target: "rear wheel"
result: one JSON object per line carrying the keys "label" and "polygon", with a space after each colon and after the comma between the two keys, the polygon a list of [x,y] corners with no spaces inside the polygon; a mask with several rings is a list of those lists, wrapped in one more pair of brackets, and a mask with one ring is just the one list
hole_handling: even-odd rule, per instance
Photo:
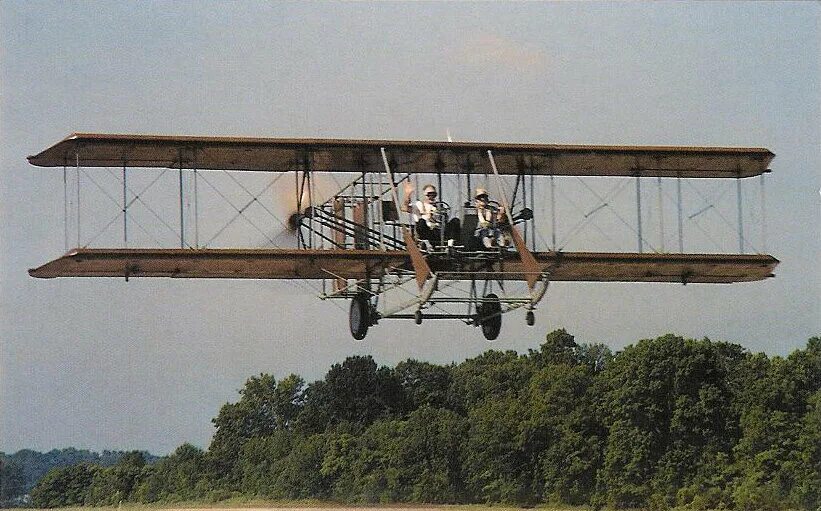
{"label": "rear wheel", "polygon": [[349,315],[349,323],[352,336],[357,340],[361,340],[365,338],[370,324],[370,304],[367,295],[363,294],[358,294],[351,300]]}
{"label": "rear wheel", "polygon": [[533,311],[532,310],[528,310],[526,314],[526,322],[528,326],[533,326],[535,323],[535,315]]}
{"label": "rear wheel", "polygon": [[497,339],[501,329],[502,320],[501,311],[501,307],[499,299],[496,294],[490,293],[484,297],[485,302],[481,303],[477,308],[477,312],[481,326],[482,331],[485,338],[490,341]]}

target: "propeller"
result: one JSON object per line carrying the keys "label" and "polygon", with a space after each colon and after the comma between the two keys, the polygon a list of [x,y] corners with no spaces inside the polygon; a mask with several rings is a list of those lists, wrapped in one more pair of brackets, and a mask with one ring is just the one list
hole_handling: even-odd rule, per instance
{"label": "propeller", "polygon": [[[294,181],[285,177],[273,185],[270,192],[273,196],[273,206],[270,210],[281,222],[276,222],[270,237],[278,247],[298,247],[298,230],[301,219],[310,217],[311,213],[307,185],[303,194],[301,204],[302,210],[301,215],[297,208],[297,192]],[[313,173],[312,178],[313,183],[311,197],[314,206],[322,204],[339,192],[340,185],[332,175],[323,173]]]}

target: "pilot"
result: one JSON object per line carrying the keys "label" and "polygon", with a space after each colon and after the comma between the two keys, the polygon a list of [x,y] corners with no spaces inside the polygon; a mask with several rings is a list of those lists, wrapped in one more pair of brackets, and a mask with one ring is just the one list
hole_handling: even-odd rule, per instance
{"label": "pilot", "polygon": [[[417,239],[427,241],[432,246],[439,246],[443,242],[441,221],[445,219],[447,211],[438,207],[442,204],[436,200],[438,194],[435,185],[428,184],[423,187],[423,199],[412,202],[411,198],[414,188],[413,184],[406,182],[404,186],[405,200],[405,211],[410,213],[414,223]],[[448,244],[452,244],[452,241],[460,231],[460,223],[458,217],[449,220],[445,226],[444,241]]]}
{"label": "pilot", "polygon": [[489,196],[487,190],[481,187],[476,189],[475,196],[475,203],[478,219],[477,229],[475,235],[484,247],[489,248],[508,245],[508,240],[506,235],[501,228],[507,226],[508,222],[507,215],[503,207],[490,202]]}

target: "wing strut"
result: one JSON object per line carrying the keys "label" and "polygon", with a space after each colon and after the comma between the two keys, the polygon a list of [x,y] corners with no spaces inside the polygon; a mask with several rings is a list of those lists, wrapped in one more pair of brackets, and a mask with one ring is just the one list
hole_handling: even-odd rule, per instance
{"label": "wing strut", "polygon": [[[410,256],[412,265],[415,273],[418,286],[421,291],[429,275],[435,277],[426,260],[417,246],[406,226],[402,226],[403,237]],[[385,148],[381,146],[380,150],[385,169],[387,173],[392,194],[397,212],[397,218],[401,218],[401,212],[399,206],[398,194],[392,172],[386,155]]]}
{"label": "wing strut", "polygon": [[528,249],[521,235],[513,224],[512,219],[512,211],[509,206],[507,198],[501,185],[501,179],[491,149],[487,153],[494,173],[496,178],[498,193],[503,203],[510,227],[512,240],[520,256],[525,273],[524,276],[530,290],[532,292],[540,277],[541,270],[534,256]]}

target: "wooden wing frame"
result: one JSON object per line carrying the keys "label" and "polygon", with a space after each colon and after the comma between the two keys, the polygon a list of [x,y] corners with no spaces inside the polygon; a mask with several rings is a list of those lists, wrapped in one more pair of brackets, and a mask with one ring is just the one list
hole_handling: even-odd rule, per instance
{"label": "wooden wing frame", "polygon": [[87,167],[145,167],[282,172],[310,167],[312,172],[383,172],[380,149],[385,148],[390,156],[391,166],[405,172],[424,174],[483,174],[487,172],[487,151],[492,149],[501,175],[606,176],[680,177],[685,178],[740,178],[761,175],[775,155],[766,148],[574,145],[382,140],[310,139],[97,134],[76,133],[28,159],[32,165],[44,167],[80,166]]}
{"label": "wooden wing frame", "polygon": [[[76,249],[55,260],[29,271],[31,276],[39,278],[73,277],[144,277],[250,279],[323,279],[337,277],[360,280],[411,269],[410,256],[406,251],[280,249]],[[541,271],[549,275],[550,281],[716,283],[729,283],[762,280],[772,276],[778,260],[768,255],[720,254],[667,254],[568,252],[535,252],[534,257]],[[476,279],[527,280],[521,260],[512,252],[510,257],[504,261],[504,271],[477,266],[468,272]],[[458,270],[441,264],[433,267],[440,280],[465,280],[465,268]]]}
{"label": "wooden wing frame", "polygon": [[[501,175],[712,178],[745,178],[764,174],[775,154],[764,148],[571,145],[419,141],[206,137],[75,133],[28,159],[32,165],[44,167],[146,167],[276,172],[292,171],[382,173],[386,164],[405,173],[488,174],[491,150]],[[413,268],[408,251],[280,249],[82,249],[76,249],[29,272],[34,277],[127,277],[302,279],[344,278],[362,280]],[[531,255],[539,271],[553,281],[723,283],[761,280],[771,276],[778,261],[770,255],[720,254],[673,254],[562,252],[536,252]],[[533,260],[528,256],[528,271],[514,251],[504,262],[504,272],[483,267],[467,268],[473,277],[500,280],[533,280]],[[465,270],[445,266],[431,267],[440,280],[464,280]],[[382,161],[382,148],[388,156]]]}

